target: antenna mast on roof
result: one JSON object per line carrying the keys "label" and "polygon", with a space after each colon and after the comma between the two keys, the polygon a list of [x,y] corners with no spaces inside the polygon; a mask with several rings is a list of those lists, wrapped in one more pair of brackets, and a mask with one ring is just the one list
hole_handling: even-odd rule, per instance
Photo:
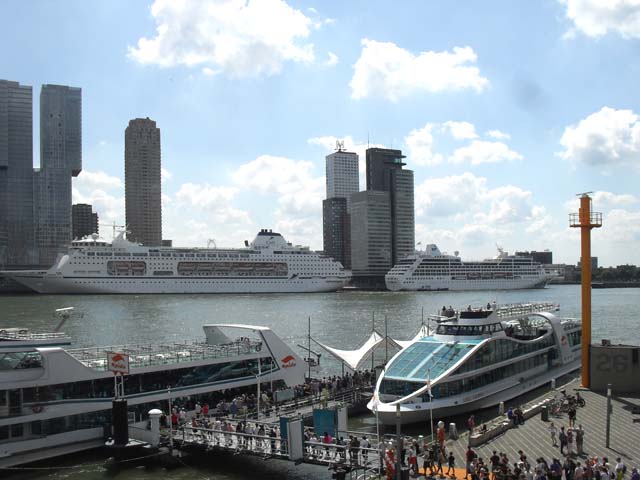
{"label": "antenna mast on roof", "polygon": [[338,152],[342,152],[346,150],[345,148],[345,144],[344,140],[336,140],[336,145],[335,150]]}

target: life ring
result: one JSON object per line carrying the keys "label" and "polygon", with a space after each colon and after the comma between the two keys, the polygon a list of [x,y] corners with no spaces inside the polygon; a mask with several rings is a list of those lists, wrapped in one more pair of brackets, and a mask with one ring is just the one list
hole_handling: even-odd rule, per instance
{"label": "life ring", "polygon": [[43,408],[41,405],[33,405],[32,408],[32,412],[34,413],[38,413],[42,412]]}

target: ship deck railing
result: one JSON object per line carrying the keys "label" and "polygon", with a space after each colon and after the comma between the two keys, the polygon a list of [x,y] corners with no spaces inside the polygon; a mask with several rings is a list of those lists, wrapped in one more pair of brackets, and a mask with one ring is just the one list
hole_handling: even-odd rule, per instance
{"label": "ship deck railing", "polygon": [[128,355],[130,368],[139,368],[158,365],[162,365],[213,359],[233,357],[255,353],[259,353],[262,349],[262,341],[244,339],[229,343],[214,345],[205,342],[160,344],[161,345],[141,344],[86,348],[66,350],[67,352],[86,366],[97,370],[108,371],[107,354],[113,352]]}
{"label": "ship deck railing", "polygon": [[496,315],[500,318],[506,318],[540,312],[552,312],[558,310],[559,305],[551,302],[540,302],[536,303],[513,304],[496,307]]}
{"label": "ship deck railing", "polygon": [[65,333],[61,332],[37,333],[31,332],[25,329],[19,329],[10,328],[6,329],[0,329],[0,341],[13,341],[36,340],[61,339],[65,339],[70,338]]}

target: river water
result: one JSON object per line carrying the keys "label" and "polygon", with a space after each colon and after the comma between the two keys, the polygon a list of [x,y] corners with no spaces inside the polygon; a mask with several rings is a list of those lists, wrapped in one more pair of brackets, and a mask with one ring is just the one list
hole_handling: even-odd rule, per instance
{"label": "river water", "polygon": [[[57,308],[73,306],[76,312],[63,328],[80,346],[183,341],[203,338],[202,325],[209,323],[240,323],[268,326],[301,355],[306,354],[295,345],[307,343],[308,318],[311,317],[311,336],[318,341],[338,348],[355,349],[366,337],[374,324],[378,331],[384,335],[385,323],[391,338],[404,339],[412,337],[420,325],[422,319],[448,305],[458,309],[471,305],[480,306],[496,300],[497,304],[540,301],[560,303],[560,316],[580,318],[580,287],[576,285],[553,285],[541,290],[526,290],[483,292],[376,292],[346,291],[322,294],[179,295],[125,295],[103,296],[84,295],[62,296],[30,295],[0,296],[0,327],[20,326],[48,332],[58,323],[52,312]],[[172,472],[151,472],[135,469],[120,473],[115,478],[128,480],[154,478],[208,478],[212,480],[239,480],[259,478],[299,478],[322,479],[331,477],[324,468],[301,465],[297,467],[283,462],[226,457],[211,457],[211,465],[179,469]],[[598,289],[592,291],[592,334],[594,343],[608,338],[613,343],[640,344],[640,288]],[[39,473],[37,478],[107,478],[98,458],[90,459],[69,459],[70,464],[83,462],[83,469],[68,469]],[[323,354],[320,375],[340,373],[340,363]],[[376,363],[384,360],[384,347],[376,354]],[[366,418],[357,420],[359,426],[373,422]],[[34,478],[34,472],[23,478]]]}

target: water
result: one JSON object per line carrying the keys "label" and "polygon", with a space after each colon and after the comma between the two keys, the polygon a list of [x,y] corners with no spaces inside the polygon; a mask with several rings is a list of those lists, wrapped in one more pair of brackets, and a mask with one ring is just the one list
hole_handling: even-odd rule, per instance
{"label": "water", "polygon": [[[364,339],[374,323],[377,330],[384,334],[386,316],[389,336],[399,339],[409,339],[419,327],[422,316],[437,312],[445,305],[463,309],[466,305],[481,306],[493,301],[500,303],[551,301],[561,304],[561,316],[580,317],[580,288],[576,285],[554,285],[542,290],[525,290],[490,292],[344,292],[321,294],[178,295],[93,296],[89,295],[59,296],[30,295],[18,296],[0,296],[0,327],[18,326],[48,332],[58,323],[52,314],[56,308],[75,306],[76,313],[63,328],[80,346],[183,341],[203,338],[202,325],[208,323],[242,323],[269,326],[300,354],[305,353],[295,345],[307,343],[307,319],[311,316],[311,334],[314,339],[334,347],[347,349],[356,348]],[[297,467],[282,462],[226,457],[213,457],[210,464],[163,473],[135,469],[118,474],[116,478],[129,480],[152,478],[208,478],[214,480],[240,480],[256,478],[255,471],[259,468],[261,478],[330,478],[325,468],[301,465]],[[606,338],[614,343],[639,344],[640,288],[623,289],[597,289],[592,292],[592,329],[594,343]],[[106,478],[99,458],[85,460],[82,472],[74,469],[38,474],[42,478],[68,478],[72,480],[88,478]],[[323,354],[320,374],[340,373],[340,363]],[[372,427],[374,418],[361,418],[353,423],[358,427]],[[377,351],[376,360],[384,361],[384,347]]]}

